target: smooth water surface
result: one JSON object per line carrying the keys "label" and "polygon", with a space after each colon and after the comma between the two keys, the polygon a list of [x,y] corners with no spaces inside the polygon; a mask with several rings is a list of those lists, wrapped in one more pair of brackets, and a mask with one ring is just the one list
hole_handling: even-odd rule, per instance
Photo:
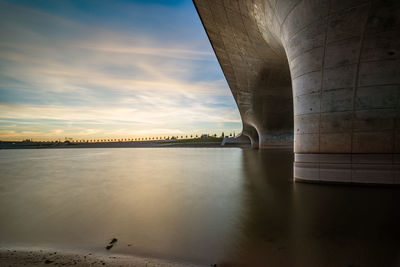
{"label": "smooth water surface", "polygon": [[125,253],[206,264],[253,266],[400,266],[400,190],[395,188],[383,188],[317,185],[292,183],[292,153],[284,151],[268,151],[234,148],[108,148],[96,149],[0,150],[0,246],[29,246],[59,249],[80,249],[88,251],[106,251],[104,247],[111,238],[116,237],[119,241],[110,253]]}

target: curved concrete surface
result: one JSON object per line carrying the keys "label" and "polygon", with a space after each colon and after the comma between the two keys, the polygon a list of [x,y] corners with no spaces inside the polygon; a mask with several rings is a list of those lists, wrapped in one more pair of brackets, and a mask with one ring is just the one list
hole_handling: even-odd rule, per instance
{"label": "curved concrete surface", "polygon": [[296,180],[309,181],[400,184],[400,133],[399,129],[400,75],[400,1],[395,0],[213,0],[193,0],[240,111],[243,123],[243,133],[249,137],[254,147],[266,148],[288,146],[294,141],[295,163],[294,175]]}

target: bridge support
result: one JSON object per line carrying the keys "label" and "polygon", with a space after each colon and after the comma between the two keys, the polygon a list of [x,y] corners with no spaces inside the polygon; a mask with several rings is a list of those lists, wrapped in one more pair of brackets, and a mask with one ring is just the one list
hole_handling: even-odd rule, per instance
{"label": "bridge support", "polygon": [[400,184],[400,124],[399,120],[400,88],[400,2],[396,0],[230,0],[221,1],[193,0],[197,9],[240,111],[243,122],[243,132],[251,138],[253,147],[266,148],[293,145],[295,154],[294,173],[295,179],[301,181]]}

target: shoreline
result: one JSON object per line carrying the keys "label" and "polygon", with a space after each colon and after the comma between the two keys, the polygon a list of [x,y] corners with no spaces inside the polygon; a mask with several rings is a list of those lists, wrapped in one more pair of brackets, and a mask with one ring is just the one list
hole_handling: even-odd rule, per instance
{"label": "shoreline", "polygon": [[185,262],[179,262],[174,260],[160,259],[148,257],[143,257],[132,255],[116,254],[112,253],[108,254],[102,253],[78,251],[73,251],[49,249],[27,248],[12,248],[0,247],[0,266],[14,266],[18,267],[23,266],[35,266],[39,267],[44,266],[50,266],[54,265],[59,266],[111,266],[111,267],[122,266],[155,267],[155,266],[176,267],[190,266],[194,267],[209,266],[207,265],[202,265]]}
{"label": "shoreline", "polygon": [[69,149],[90,148],[176,148],[186,147],[189,148],[234,148],[232,147],[241,148],[248,148],[251,146],[247,144],[228,144],[222,145],[218,143],[195,143],[193,144],[189,143],[183,144],[175,143],[170,144],[149,144],[119,145],[105,145],[87,144],[68,146],[61,145],[59,146],[51,146],[47,147],[39,146],[4,146],[0,145],[0,150],[28,149]]}
{"label": "shoreline", "polygon": [[162,147],[171,148],[176,147],[199,148],[230,148],[234,147],[243,148],[250,147],[250,145],[246,143],[227,143],[223,145],[220,143],[213,142],[195,143],[163,143],[149,142],[145,143],[133,142],[119,143],[91,143],[71,144],[67,145],[63,144],[54,144],[50,145],[34,144],[0,144],[0,150],[3,149],[64,149],[87,148],[164,148]]}

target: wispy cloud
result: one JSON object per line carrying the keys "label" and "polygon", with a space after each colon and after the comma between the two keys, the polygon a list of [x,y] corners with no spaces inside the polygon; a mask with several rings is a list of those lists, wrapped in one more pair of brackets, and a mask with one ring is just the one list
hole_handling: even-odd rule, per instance
{"label": "wispy cloud", "polygon": [[[44,9],[0,2],[0,31],[2,35],[0,43],[0,119],[6,119],[7,123],[0,120],[0,138],[7,138],[30,135],[47,137],[53,135],[95,136],[133,134],[182,133],[196,130],[207,125],[203,131],[220,130],[225,127],[239,131],[241,126],[239,113],[213,53],[203,32],[192,33],[198,35],[203,34],[203,40],[193,39],[189,35],[177,41],[172,40],[160,41],[159,32],[149,32],[96,24],[96,17],[90,24]],[[29,131],[25,123],[39,123],[43,129],[39,131]],[[15,131],[9,131],[10,124],[15,125]],[[160,29],[172,31],[177,30],[172,28]],[[86,129],[81,123],[87,123]],[[163,25],[153,25],[159,28]]]}
{"label": "wispy cloud", "polygon": [[101,106],[97,108],[87,107],[53,106],[43,105],[44,106],[32,105],[4,104],[0,104],[0,111],[2,118],[11,119],[18,119],[29,120],[33,119],[73,121],[73,122],[88,121],[102,123],[106,124],[115,122],[126,123],[132,123],[150,125],[178,124],[183,120],[189,123],[200,122],[241,122],[236,117],[234,112],[228,114],[217,112],[219,108],[212,108],[201,105],[196,105],[189,109],[183,109],[167,105],[154,109],[155,113],[150,110],[144,110],[114,106]]}

